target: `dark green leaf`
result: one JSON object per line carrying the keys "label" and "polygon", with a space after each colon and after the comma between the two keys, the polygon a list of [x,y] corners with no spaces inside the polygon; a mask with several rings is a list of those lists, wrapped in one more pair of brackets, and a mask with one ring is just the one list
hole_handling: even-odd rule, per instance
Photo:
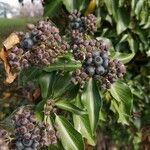
{"label": "dark green leaf", "polygon": [[52,1],[47,1],[47,2],[44,8],[44,16],[47,16],[52,17],[58,13],[57,11],[59,10],[62,4],[62,0],[50,0]]}
{"label": "dark green leaf", "polygon": [[90,121],[89,120],[88,115],[81,115],[83,116],[76,115],[74,114],[73,116],[74,126],[76,130],[80,133],[81,133],[82,136],[87,139],[88,144],[92,145],[93,147],[96,143],[95,142],[95,137],[93,137],[90,125]]}
{"label": "dark green leaf", "polygon": [[129,24],[129,16],[127,11],[122,7],[123,8],[119,8],[117,12],[118,12],[118,16],[117,27],[116,26],[117,30],[117,34],[121,34],[122,32],[126,30]]}
{"label": "dark green leaf", "polygon": [[44,104],[45,106],[46,100],[42,100],[36,105],[35,110],[35,115],[37,119],[41,121],[42,120],[43,120],[44,115],[43,114]]}
{"label": "dark green leaf", "polygon": [[[133,106],[133,96],[130,89],[128,85],[121,81],[118,81],[114,83],[111,87],[110,92],[114,99],[118,101],[118,105],[120,106],[117,106],[124,110],[124,114],[125,113],[128,115],[130,115],[132,106]],[[117,107],[115,103],[114,105]]]}
{"label": "dark green leaf", "polygon": [[126,113],[124,109],[124,107],[122,102],[117,102],[117,101],[113,99],[112,101],[111,99],[111,104],[110,108],[114,113],[118,115],[118,123],[120,123],[124,124],[129,125],[128,121],[129,119],[129,117]]}
{"label": "dark green leaf", "polygon": [[[48,148],[48,150],[64,150],[64,149],[62,145],[58,140],[57,143],[57,144],[50,145]],[[47,149],[46,148],[46,150],[47,150]]]}
{"label": "dark green leaf", "polygon": [[70,13],[73,12],[74,9],[78,9],[77,8],[76,0],[64,0],[62,1],[69,13],[70,11]]}
{"label": "dark green leaf", "polygon": [[68,89],[72,86],[71,81],[71,75],[68,73],[66,73],[58,76],[60,77],[56,79],[58,80],[54,83],[53,89],[54,93],[53,91],[53,97],[56,98],[57,98],[65,94]]}
{"label": "dark green leaf", "polygon": [[88,2],[90,1],[86,0],[76,0],[77,5],[77,9],[80,11],[85,10],[83,9],[87,8]]}
{"label": "dark green leaf", "polygon": [[[95,138],[92,134],[90,123],[88,115],[84,115],[80,116],[82,115],[77,115],[73,114],[73,118],[74,124],[75,129],[80,133],[81,133],[82,136],[87,139],[87,143],[94,146],[95,144]],[[81,96],[79,95],[78,94],[75,100],[75,102],[76,106],[77,106],[82,109],[83,109],[83,107],[81,101]]]}
{"label": "dark green leaf", "polygon": [[60,135],[60,139],[65,150],[84,150],[84,145],[83,140],[81,134],[74,129],[74,128],[64,117],[56,115],[56,120],[55,120],[57,125],[57,129]]}
{"label": "dark green leaf", "polygon": [[101,105],[101,98],[99,93],[98,88],[94,80],[92,79],[91,78],[88,82],[84,91],[81,98],[82,98],[82,101],[86,109],[87,109],[90,122],[91,130],[92,128],[92,133],[94,134],[98,121],[99,117],[99,113]]}
{"label": "dark green leaf", "polygon": [[27,69],[22,70],[20,74],[19,75],[19,84],[24,85],[26,84],[30,81],[34,81],[38,79],[38,78],[41,74],[42,73],[42,69],[35,67],[30,67]]}
{"label": "dark green leaf", "polygon": [[50,66],[45,67],[44,70],[48,72],[59,70],[66,71],[72,71],[76,69],[81,67],[81,63],[76,61],[71,61],[71,62],[65,59],[60,59],[54,63],[49,65]]}
{"label": "dark green leaf", "polygon": [[104,0],[104,2],[110,15],[112,15],[112,0]]}
{"label": "dark green leaf", "polygon": [[60,100],[55,103],[55,104],[58,108],[63,109],[69,111],[78,115],[82,115],[87,113],[83,110],[74,105],[75,104],[70,103],[70,101],[64,100]]}
{"label": "dark green leaf", "polygon": [[121,62],[125,64],[129,62],[134,58],[135,54],[134,52],[132,53],[126,53],[116,52],[114,51],[109,54],[111,54],[111,58],[120,60]]}
{"label": "dark green leaf", "polygon": [[47,98],[49,89],[49,86],[52,79],[51,80],[52,76],[50,73],[45,73],[39,77],[39,82],[41,93],[43,99]]}
{"label": "dark green leaf", "polygon": [[136,4],[135,9],[135,13],[138,19],[139,19],[140,13],[142,9],[143,5],[143,4],[145,0],[139,0]]}

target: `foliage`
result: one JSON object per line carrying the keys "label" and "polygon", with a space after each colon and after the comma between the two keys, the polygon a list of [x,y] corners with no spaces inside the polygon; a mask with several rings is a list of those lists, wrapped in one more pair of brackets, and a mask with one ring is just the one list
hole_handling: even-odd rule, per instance
{"label": "foliage", "polygon": [[[142,129],[145,125],[149,124],[148,113],[149,115],[149,96],[148,92],[149,82],[149,59],[150,35],[149,28],[150,30],[149,21],[150,17],[149,14],[150,8],[150,4],[148,0],[138,1],[130,0],[132,1],[126,1],[118,0],[114,1],[100,0],[90,1],[93,3],[92,10],[97,17],[98,32],[96,34],[98,38],[106,41],[109,46],[110,50],[111,57],[119,59],[127,65],[127,71],[126,80],[131,89],[133,96],[133,103],[131,106],[131,114],[133,114],[133,119],[130,118],[131,122],[129,124],[125,121],[126,116],[128,118],[130,114],[126,114],[122,113],[122,109],[119,104],[116,100],[111,102],[112,97],[108,92],[104,95],[104,99],[107,104],[103,104],[100,115],[101,122],[107,122],[108,125],[102,123],[100,125],[104,133],[110,136],[115,144],[117,140],[121,139],[121,140],[118,144],[122,144],[122,137],[124,141],[124,137],[121,135],[117,135],[115,139],[111,136],[116,133],[125,132],[128,140],[129,138],[131,143],[134,148],[138,148],[139,144],[142,140],[140,135]],[[106,119],[109,113],[105,113],[110,111],[106,108],[110,106],[110,101],[112,106],[110,107],[113,112],[117,113],[116,109],[120,109],[118,112],[118,117],[122,119],[123,122],[128,124],[128,132],[119,125],[121,129],[114,132],[112,127],[112,133],[105,132],[104,127],[108,128],[111,126],[116,124],[116,122],[110,123]],[[71,3],[71,1],[63,3],[62,10],[64,6],[70,13],[75,9],[81,10],[83,12],[87,11],[87,7],[90,2],[87,0],[81,1],[78,4],[78,0],[76,0]],[[54,16],[51,18],[58,18],[54,11]],[[124,142],[129,144],[129,141]],[[132,131],[130,130],[132,127]],[[96,5],[96,7],[93,6]]]}
{"label": "foliage", "polygon": [[[45,1],[45,15],[50,17],[62,30],[61,34],[64,34],[61,39],[67,41],[71,45],[66,53],[58,57],[55,62],[45,66],[34,68],[34,62],[31,66],[31,68],[24,69],[19,72],[19,86],[25,86],[27,81],[32,81],[40,89],[40,97],[38,97],[36,102],[31,102],[34,106],[37,119],[48,123],[52,128],[58,132],[58,141],[56,145],[52,144],[48,149],[52,147],[56,149],[77,150],[83,150],[85,146],[84,142],[95,147],[96,144],[96,130],[98,126],[105,135],[108,135],[115,145],[119,148],[124,145],[128,144],[133,149],[138,149],[142,140],[141,138],[142,134],[141,129],[144,125],[149,123],[148,119],[149,113],[149,105],[144,105],[149,103],[149,75],[149,63],[147,58],[149,55],[149,46],[150,42],[149,37],[149,2],[145,0],[141,1],[124,1],[120,0],[114,1],[99,1],[94,0],[90,1],[84,0],[83,1],[77,0],[63,1],[59,0],[55,1]],[[75,43],[77,39],[82,40],[89,40],[93,39],[102,40],[106,43],[110,60],[120,59],[127,67],[127,74],[125,78],[121,80],[115,77],[115,83],[112,84],[110,89],[104,90],[100,88],[102,84],[92,75],[90,75],[89,80],[85,80],[83,85],[72,83],[72,72],[83,67],[86,59],[77,61],[72,54],[71,46]],[[95,34],[85,33],[83,31],[83,37],[73,36],[74,31],[70,28],[68,33],[66,24],[67,21],[68,23],[67,14],[74,12],[75,9],[79,10],[86,16],[92,12],[96,15],[98,29]],[[60,12],[62,12],[63,15],[60,19]],[[85,32],[89,31],[86,27]],[[144,117],[140,118],[141,113]],[[82,24],[81,28],[86,26]],[[33,50],[31,47],[29,51]],[[60,9],[59,13],[56,12]]]}

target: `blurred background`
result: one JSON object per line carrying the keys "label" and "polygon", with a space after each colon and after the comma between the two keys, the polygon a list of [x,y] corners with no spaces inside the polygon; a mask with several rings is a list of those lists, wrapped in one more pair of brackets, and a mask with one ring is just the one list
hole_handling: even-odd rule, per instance
{"label": "blurred background", "polygon": [[43,15],[43,7],[41,1],[42,0],[37,0],[32,2],[31,0],[24,0],[23,2],[16,0],[0,0],[0,36],[0,44],[11,32],[15,31],[24,30],[24,29],[26,22],[33,22],[39,18]]}

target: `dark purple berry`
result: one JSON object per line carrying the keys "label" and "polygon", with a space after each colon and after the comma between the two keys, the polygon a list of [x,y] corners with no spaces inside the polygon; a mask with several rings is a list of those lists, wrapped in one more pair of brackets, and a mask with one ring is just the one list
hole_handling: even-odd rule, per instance
{"label": "dark purple berry", "polygon": [[97,66],[102,64],[103,63],[103,59],[99,56],[95,56],[94,59],[95,66],[96,64]]}
{"label": "dark purple berry", "polygon": [[89,67],[86,67],[86,70],[89,75],[89,76],[93,76],[95,72],[95,68],[91,66],[87,66]]}
{"label": "dark purple berry", "polygon": [[102,75],[106,72],[105,71],[104,67],[100,66],[97,68],[96,69],[96,73]]}
{"label": "dark purple berry", "polygon": [[103,59],[103,67],[106,68],[108,67],[109,60],[107,59]]}
{"label": "dark purple berry", "polygon": [[88,65],[92,64],[93,59],[92,58],[88,58],[86,61],[87,66]]}
{"label": "dark purple berry", "polygon": [[33,45],[33,41],[30,39],[26,39],[24,40],[23,40],[21,44],[22,48],[26,49],[30,49]]}
{"label": "dark purple berry", "polygon": [[22,144],[23,142],[23,145],[27,146],[31,146],[33,142],[31,139],[23,139]]}

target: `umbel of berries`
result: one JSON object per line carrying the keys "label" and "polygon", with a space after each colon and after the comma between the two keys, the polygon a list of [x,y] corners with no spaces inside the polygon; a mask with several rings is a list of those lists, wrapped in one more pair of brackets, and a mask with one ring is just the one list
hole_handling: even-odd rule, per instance
{"label": "umbel of berries", "polygon": [[35,25],[31,25],[27,27],[31,30],[30,31],[25,33],[19,32],[17,32],[17,36],[18,35],[20,39],[20,43],[16,45],[9,51],[8,50],[7,59],[13,73],[18,73],[21,69],[26,68],[29,66],[39,66],[37,67],[45,66],[49,64],[54,62],[57,58],[65,53],[69,46],[61,37],[60,32],[59,34],[59,29],[53,25],[52,24],[50,21],[40,21]]}
{"label": "umbel of berries", "polygon": [[107,72],[108,68],[108,61],[109,63],[108,55],[106,51],[93,51],[86,59],[83,66],[85,70],[89,76],[93,77],[100,76],[98,75],[102,76]]}
{"label": "umbel of berries", "polygon": [[[32,48],[26,48],[31,52],[25,57],[27,57],[31,65],[42,66],[47,65],[54,62],[58,56],[59,56],[65,53],[65,51],[68,47],[68,45],[61,37],[59,33],[59,29],[53,25],[52,24],[50,21],[39,21],[35,27],[29,32],[30,34],[30,38],[33,42],[33,44]],[[30,46],[30,42],[28,42],[29,47]],[[24,40],[23,41],[24,43]]]}
{"label": "umbel of berries", "polygon": [[55,132],[55,131],[48,123],[44,122],[38,122],[37,123],[36,118],[31,108],[21,107],[15,114],[13,118],[15,127],[15,138],[12,142],[12,146],[13,146],[15,150],[37,150],[41,148],[42,147],[48,146],[57,142],[57,138]]}
{"label": "umbel of berries", "polygon": [[96,17],[92,14],[86,15],[88,16],[84,16],[78,11],[76,10],[72,12],[69,16],[69,29],[72,33],[72,36],[75,37],[74,34],[78,32],[83,33],[81,32],[86,33],[86,32],[89,33],[94,34],[92,33],[96,32],[97,29],[96,24]]}

